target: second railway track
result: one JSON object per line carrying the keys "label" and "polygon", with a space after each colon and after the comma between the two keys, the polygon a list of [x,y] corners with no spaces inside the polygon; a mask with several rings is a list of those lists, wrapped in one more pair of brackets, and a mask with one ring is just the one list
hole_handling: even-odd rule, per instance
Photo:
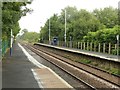
{"label": "second railway track", "polygon": [[[120,89],[119,85],[115,84],[112,82],[108,80],[106,80],[94,74],[92,74],[82,68],[78,67],[79,66],[72,64],[74,63],[68,62],[67,58],[65,61],[65,58],[62,57],[49,52],[46,52],[46,51],[39,48],[39,46],[31,46],[27,45],[28,48],[35,52],[35,53],[39,55],[51,63],[63,70],[67,73],[74,77],[75,78],[83,83],[87,86],[87,88],[96,90],[103,89],[111,89],[109,88],[113,89],[112,88],[116,89]],[[85,67],[85,65],[82,66]],[[90,66],[91,70],[92,70],[92,69]]]}

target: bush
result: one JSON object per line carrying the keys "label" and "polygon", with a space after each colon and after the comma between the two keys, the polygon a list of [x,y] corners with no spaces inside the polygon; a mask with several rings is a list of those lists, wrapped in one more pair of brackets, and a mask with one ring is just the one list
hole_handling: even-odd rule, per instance
{"label": "bush", "polygon": [[[115,50],[116,49],[112,50],[112,54],[115,55],[117,55],[117,49]],[[119,56],[120,54],[120,47],[119,49]]]}

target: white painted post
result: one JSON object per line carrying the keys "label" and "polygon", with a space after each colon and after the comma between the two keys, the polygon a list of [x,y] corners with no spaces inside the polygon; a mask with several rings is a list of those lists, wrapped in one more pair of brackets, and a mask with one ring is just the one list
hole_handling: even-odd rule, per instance
{"label": "white painted post", "polygon": [[103,53],[105,53],[105,43],[103,43]]}
{"label": "white painted post", "polygon": [[80,46],[80,42],[78,42],[78,50]]}
{"label": "white painted post", "polygon": [[109,55],[111,52],[111,43],[109,43]]}
{"label": "white painted post", "polygon": [[99,50],[98,50],[100,53],[100,42],[99,45]]}
{"label": "white painted post", "polygon": [[92,41],[90,44],[90,51],[92,51]]}
{"label": "white painted post", "polygon": [[82,48],[82,41],[81,43],[81,50]]}
{"label": "white painted post", "polygon": [[117,49],[117,44],[115,44],[115,52]]}
{"label": "white painted post", "polygon": [[88,48],[89,45],[89,42],[87,42],[87,50],[89,50],[89,46]]}
{"label": "white painted post", "polygon": [[60,44],[58,40],[58,45],[59,46],[60,46],[59,43]]}
{"label": "white painted post", "polygon": [[84,43],[84,51],[85,49],[85,41]]}
{"label": "white painted post", "polygon": [[12,28],[11,31],[11,37],[10,48],[10,56],[12,56],[12,47],[13,41],[13,37]]}

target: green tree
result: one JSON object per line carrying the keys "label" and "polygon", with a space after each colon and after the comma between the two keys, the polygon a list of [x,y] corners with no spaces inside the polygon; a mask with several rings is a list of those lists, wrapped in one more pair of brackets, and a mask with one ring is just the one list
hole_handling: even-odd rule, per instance
{"label": "green tree", "polygon": [[32,43],[37,42],[39,39],[39,33],[33,32],[28,32],[24,33],[21,37],[21,40],[28,41],[26,42]]}
{"label": "green tree", "polygon": [[118,9],[111,7],[107,7],[103,9],[95,9],[93,12],[93,13],[99,21],[105,25],[107,29],[108,28],[112,28],[116,25],[118,24]]}
{"label": "green tree", "polygon": [[117,28],[120,26],[117,25],[115,26],[113,27],[115,28],[103,29],[99,30],[95,32],[87,32],[89,33],[85,36],[84,36],[83,40],[86,42],[90,42],[103,43],[114,43],[115,45],[116,41],[116,35],[118,35],[119,34],[120,36],[120,29]]}
{"label": "green tree", "polygon": [[[117,16],[117,9],[115,9],[111,7],[106,8],[98,10],[99,9],[94,10],[93,12],[89,12],[89,11],[83,9],[79,10],[76,9],[76,7],[72,7],[68,6],[62,10],[60,15],[55,14],[50,18],[51,26],[51,38],[55,36],[58,36],[59,40],[62,41],[64,40],[65,26],[65,9],[66,11],[67,31],[67,41],[71,40],[70,39],[71,36],[72,38],[72,40],[77,41],[83,40],[83,36],[85,40],[87,37],[89,41],[93,40],[91,41],[99,40],[96,38],[97,36],[102,39],[103,39],[102,37],[105,35],[101,33],[103,33],[109,36],[113,34],[107,34],[107,32],[111,32],[109,30],[110,27],[112,29],[118,23]],[[40,38],[46,40],[48,40],[49,36],[48,19],[44,27],[41,28],[40,34]],[[103,30],[106,30],[106,33],[104,32],[101,31]],[[100,35],[99,34],[101,35],[101,37],[98,36]],[[105,29],[108,28],[108,30]],[[96,32],[98,33],[97,35]],[[95,38],[92,37],[94,36]],[[104,41],[106,40],[105,38]],[[102,30],[100,31],[98,30]]]}
{"label": "green tree", "polygon": [[13,34],[16,36],[20,29],[18,22],[22,16],[23,16],[27,15],[25,14],[31,11],[30,9],[26,8],[22,10],[21,8],[22,6],[26,6],[26,5],[31,3],[29,2],[3,2],[2,13],[2,24],[3,22],[2,31],[2,38],[3,40],[9,38],[10,37],[10,33],[11,29],[13,30]]}

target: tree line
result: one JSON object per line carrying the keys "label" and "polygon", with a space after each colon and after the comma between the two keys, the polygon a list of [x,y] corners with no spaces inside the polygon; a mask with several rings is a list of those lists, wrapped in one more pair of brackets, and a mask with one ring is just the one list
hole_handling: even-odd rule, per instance
{"label": "tree line", "polygon": [[23,34],[22,35],[18,35],[17,38],[17,40],[21,40],[29,43],[33,43],[38,42],[39,38],[39,33],[35,32],[28,32],[28,30],[27,29],[23,29],[22,32]]}
{"label": "tree line", "polygon": [[[18,22],[22,16],[26,16],[27,13],[32,11],[32,10],[27,8],[26,6],[27,4],[31,4],[31,2],[26,2],[28,1],[24,2],[3,2],[2,5],[2,39],[3,41],[6,40],[10,39],[11,33],[11,28],[13,32],[13,34],[15,37],[20,30],[20,27]],[[23,5],[25,7],[26,8],[22,9]]]}
{"label": "tree line", "polygon": [[94,42],[102,43],[106,42],[117,43],[115,42],[116,38],[116,35],[119,34],[120,34],[120,29],[118,29],[119,27],[118,9],[116,8],[111,7],[107,7],[102,9],[96,9],[91,12],[84,9],[77,10],[77,8],[75,7],[71,7],[69,6],[63,9],[62,10],[60,15],[56,14],[55,14],[48,19],[43,27],[41,27],[40,34],[40,39],[47,40],[49,40],[49,19],[50,21],[50,26],[51,34],[50,38],[52,39],[54,37],[58,37],[59,41],[64,41],[65,23],[65,11],[66,9],[66,13],[67,29],[66,31],[67,41],[69,41],[71,37],[73,41],[77,41]]}

